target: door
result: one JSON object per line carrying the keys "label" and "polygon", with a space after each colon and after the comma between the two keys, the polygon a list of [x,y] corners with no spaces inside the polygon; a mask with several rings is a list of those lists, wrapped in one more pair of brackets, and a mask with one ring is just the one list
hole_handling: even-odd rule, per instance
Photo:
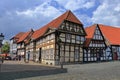
{"label": "door", "polygon": [[41,62],[41,48],[39,48],[39,62]]}
{"label": "door", "polygon": [[114,52],[114,60],[118,60],[118,56],[117,52]]}

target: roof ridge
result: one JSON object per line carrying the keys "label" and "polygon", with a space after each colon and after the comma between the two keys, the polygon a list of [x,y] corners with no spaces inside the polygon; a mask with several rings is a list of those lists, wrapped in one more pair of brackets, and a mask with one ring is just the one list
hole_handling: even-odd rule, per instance
{"label": "roof ridge", "polygon": [[97,24],[101,26],[108,27],[116,28],[120,29],[120,27],[108,25],[102,24]]}
{"label": "roof ridge", "polygon": [[54,28],[58,28],[64,20],[67,20],[78,24],[82,24],[78,18],[69,10],[67,11],[61,15],[52,20],[45,25],[40,28],[34,32],[36,33],[33,34],[33,38],[37,39],[38,38],[44,34],[47,29],[47,28],[51,27]]}
{"label": "roof ridge", "polygon": [[67,15],[65,19],[67,19],[71,11],[69,9]]}

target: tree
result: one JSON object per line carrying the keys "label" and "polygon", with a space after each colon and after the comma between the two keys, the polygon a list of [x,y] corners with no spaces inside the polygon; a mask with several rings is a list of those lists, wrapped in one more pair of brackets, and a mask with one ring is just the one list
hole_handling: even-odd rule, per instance
{"label": "tree", "polygon": [[2,53],[9,53],[10,49],[10,45],[9,42],[5,42],[2,47]]}

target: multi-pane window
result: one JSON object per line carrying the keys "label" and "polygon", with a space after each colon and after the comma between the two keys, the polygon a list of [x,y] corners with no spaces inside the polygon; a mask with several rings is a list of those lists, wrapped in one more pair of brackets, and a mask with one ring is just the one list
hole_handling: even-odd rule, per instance
{"label": "multi-pane window", "polygon": [[49,56],[50,59],[54,59],[54,49],[50,49],[49,51],[50,57]]}
{"label": "multi-pane window", "polygon": [[79,57],[79,49],[75,49],[75,59],[78,59]]}
{"label": "multi-pane window", "polygon": [[98,30],[98,26],[95,31],[95,33],[93,39],[103,40],[103,38],[101,34],[99,28]]}
{"label": "multi-pane window", "polygon": [[66,34],[66,39],[69,40],[71,39],[71,34]]}
{"label": "multi-pane window", "polygon": [[62,26],[62,30],[65,26],[65,23],[63,21],[61,28]]}
{"label": "multi-pane window", "polygon": [[56,36],[54,34],[51,34],[50,39],[52,39]]}
{"label": "multi-pane window", "polygon": [[81,44],[83,44],[85,40],[85,37],[81,36]]}
{"label": "multi-pane window", "polygon": [[76,33],[77,30],[76,25],[73,26]]}
{"label": "multi-pane window", "polygon": [[66,22],[66,27],[68,31],[69,29],[69,24],[70,23]]}
{"label": "multi-pane window", "polygon": [[77,24],[76,28],[76,32],[79,32],[80,30],[79,26]]}
{"label": "multi-pane window", "polygon": [[81,41],[84,42],[85,41],[85,37],[81,36]]}
{"label": "multi-pane window", "polygon": [[79,41],[80,41],[80,36],[76,36],[76,40]]}

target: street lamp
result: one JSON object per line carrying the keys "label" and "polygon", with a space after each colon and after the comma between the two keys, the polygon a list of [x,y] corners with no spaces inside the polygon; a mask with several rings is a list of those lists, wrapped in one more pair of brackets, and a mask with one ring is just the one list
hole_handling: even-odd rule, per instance
{"label": "street lamp", "polygon": [[63,55],[61,47],[61,42],[62,42],[60,38],[58,38],[58,45],[59,53],[58,51],[60,65],[61,65],[61,69],[63,69]]}
{"label": "street lamp", "polygon": [[[4,36],[2,32],[0,35],[0,53],[2,53],[2,47],[1,49],[2,45],[2,42],[4,38]],[[1,58],[0,63],[0,73],[1,71],[1,65],[3,62],[3,58]]]}
{"label": "street lamp", "polygon": [[[2,32],[0,35],[0,49],[2,46],[2,41],[4,40],[4,36]],[[1,53],[2,53],[2,49],[0,52]]]}

